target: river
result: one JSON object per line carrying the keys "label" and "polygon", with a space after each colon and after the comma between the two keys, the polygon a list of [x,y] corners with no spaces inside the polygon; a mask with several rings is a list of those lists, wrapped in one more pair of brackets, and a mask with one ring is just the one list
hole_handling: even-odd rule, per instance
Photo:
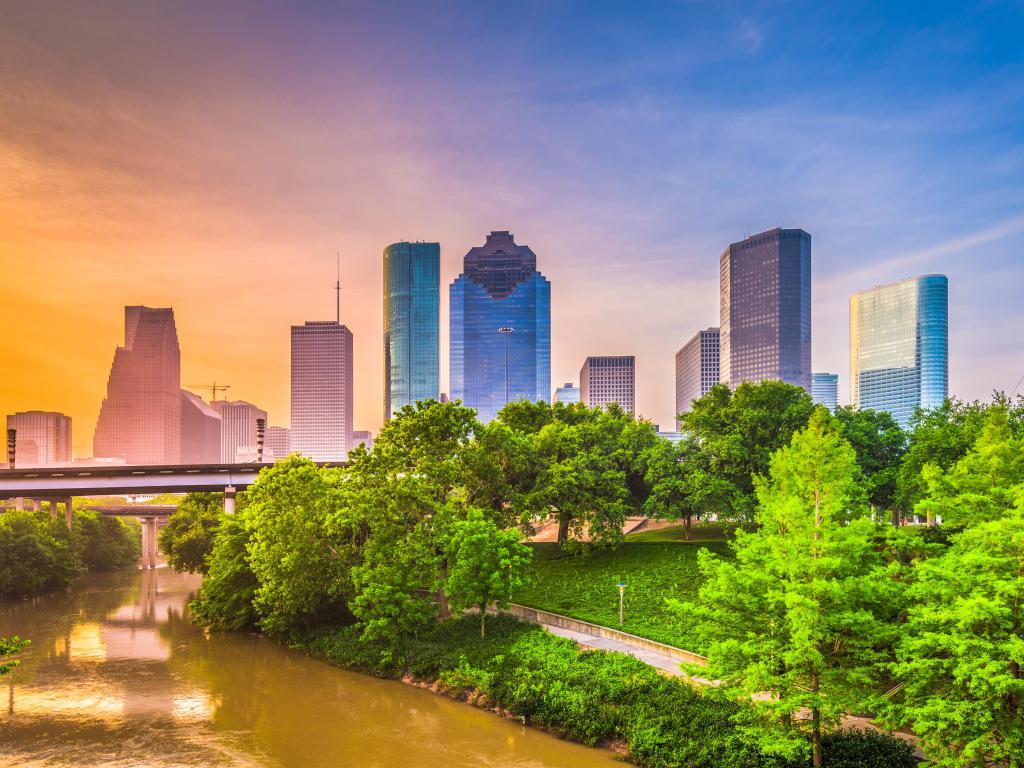
{"label": "river", "polygon": [[497,716],[394,681],[384,681],[334,668],[253,634],[206,635],[188,622],[187,605],[200,579],[161,568],[154,571],[133,571],[85,576],[70,591],[0,605],[0,636],[19,635],[33,639],[20,667],[0,681],[0,764],[7,766],[143,766],[189,768],[198,766],[440,768],[479,766],[529,768],[621,765],[610,753],[573,744]]}

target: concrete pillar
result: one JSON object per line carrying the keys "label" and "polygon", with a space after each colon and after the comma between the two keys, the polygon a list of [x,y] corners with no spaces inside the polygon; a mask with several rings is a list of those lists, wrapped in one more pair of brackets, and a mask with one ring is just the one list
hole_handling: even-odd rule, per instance
{"label": "concrete pillar", "polygon": [[141,518],[141,533],[142,537],[141,546],[140,567],[144,569],[148,568],[148,554],[150,547],[151,528],[148,524],[148,518]]}
{"label": "concrete pillar", "polygon": [[143,519],[143,568],[152,569],[157,567],[158,545],[158,522],[156,517],[149,517]]}
{"label": "concrete pillar", "polygon": [[16,497],[14,500],[15,509],[20,511],[25,509],[25,497]]}
{"label": "concrete pillar", "polygon": [[65,500],[65,520],[68,530],[72,530],[73,526],[73,497],[67,497]]}
{"label": "concrete pillar", "polygon": [[224,510],[225,514],[233,515],[235,512],[235,499],[236,491],[235,487],[228,485],[224,491]]}
{"label": "concrete pillar", "polygon": [[58,516],[58,502],[55,498],[49,501],[49,512],[51,520],[57,520]]}
{"label": "concrete pillar", "polygon": [[41,511],[42,503],[40,499],[32,499],[32,507],[33,511],[37,512]]}

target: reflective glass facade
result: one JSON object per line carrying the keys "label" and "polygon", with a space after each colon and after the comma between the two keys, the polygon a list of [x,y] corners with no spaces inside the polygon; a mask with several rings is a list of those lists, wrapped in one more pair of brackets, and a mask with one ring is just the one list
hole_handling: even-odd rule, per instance
{"label": "reflective glass facade", "polygon": [[402,242],[388,246],[383,252],[384,328],[384,413],[387,420],[405,405],[428,399],[439,399],[439,274],[440,248],[438,243]]}
{"label": "reflective glass facade", "polygon": [[853,295],[850,305],[851,402],[857,407],[890,412],[901,426],[907,426],[916,407],[931,408],[941,405],[948,395],[948,278],[943,275],[926,275],[875,288]]}
{"label": "reflective glass facade", "polygon": [[480,421],[491,421],[506,401],[525,398],[532,401],[547,400],[550,392],[550,283],[536,268],[536,256],[529,247],[517,245],[509,231],[499,231],[489,234],[485,245],[470,250],[465,257],[463,273],[450,285],[450,396],[477,410]]}
{"label": "reflective glass facade", "polygon": [[720,336],[718,328],[709,328],[696,333],[675,355],[675,411],[677,415],[689,411],[693,401],[705,395],[720,379]]}
{"label": "reflective glass facade", "polygon": [[811,389],[812,400],[817,404],[825,405],[830,410],[835,410],[838,404],[838,374],[823,372],[814,372],[812,376],[812,391]]}
{"label": "reflective glass facade", "polygon": [[721,381],[733,387],[744,381],[779,380],[811,389],[811,236],[803,230],[777,228],[732,244],[722,253],[720,261],[720,367]]}

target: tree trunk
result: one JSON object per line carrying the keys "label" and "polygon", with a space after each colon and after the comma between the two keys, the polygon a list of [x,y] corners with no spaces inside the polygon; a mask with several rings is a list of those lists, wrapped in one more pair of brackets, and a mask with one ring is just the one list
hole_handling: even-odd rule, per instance
{"label": "tree trunk", "polygon": [[684,540],[689,541],[690,536],[692,516],[688,514],[684,516]]}
{"label": "tree trunk", "polygon": [[[812,708],[812,726],[813,764],[814,768],[822,768],[823,762],[821,727],[821,714],[820,709],[816,706]],[[818,673],[812,674],[812,690],[816,696],[820,688]]]}
{"label": "tree trunk", "polygon": [[891,511],[891,524],[895,527],[900,527],[900,514],[898,508],[894,507]]}
{"label": "tree trunk", "polygon": [[564,511],[559,511],[557,541],[559,544],[563,544],[567,541],[569,528],[569,524],[571,519],[571,515]]}
{"label": "tree trunk", "polygon": [[485,630],[486,608],[486,603],[480,603],[480,634],[481,638],[485,638]]}
{"label": "tree trunk", "polygon": [[439,588],[436,595],[438,606],[437,614],[438,620],[443,621],[451,617],[451,612],[445,591],[445,586],[447,575],[447,563],[442,559],[439,568]]}

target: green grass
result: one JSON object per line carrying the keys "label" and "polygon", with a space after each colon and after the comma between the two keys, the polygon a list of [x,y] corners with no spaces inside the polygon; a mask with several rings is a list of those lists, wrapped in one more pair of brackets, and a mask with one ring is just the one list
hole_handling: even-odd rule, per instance
{"label": "green grass", "polygon": [[618,582],[626,582],[624,631],[697,652],[702,652],[693,638],[688,636],[684,622],[666,607],[666,598],[688,599],[696,596],[701,580],[697,565],[697,554],[703,547],[724,555],[731,553],[725,542],[675,543],[639,543],[626,542],[611,550],[600,550],[578,555],[566,554],[555,544],[534,544],[535,557],[531,567],[529,584],[512,595],[514,602],[607,626],[618,628]]}
{"label": "green grass", "polygon": [[722,528],[716,524],[696,524],[691,527],[688,541],[685,535],[685,529],[682,524],[678,524],[659,529],[628,534],[624,537],[626,542],[674,542],[679,543],[711,541],[724,541],[727,537]]}

